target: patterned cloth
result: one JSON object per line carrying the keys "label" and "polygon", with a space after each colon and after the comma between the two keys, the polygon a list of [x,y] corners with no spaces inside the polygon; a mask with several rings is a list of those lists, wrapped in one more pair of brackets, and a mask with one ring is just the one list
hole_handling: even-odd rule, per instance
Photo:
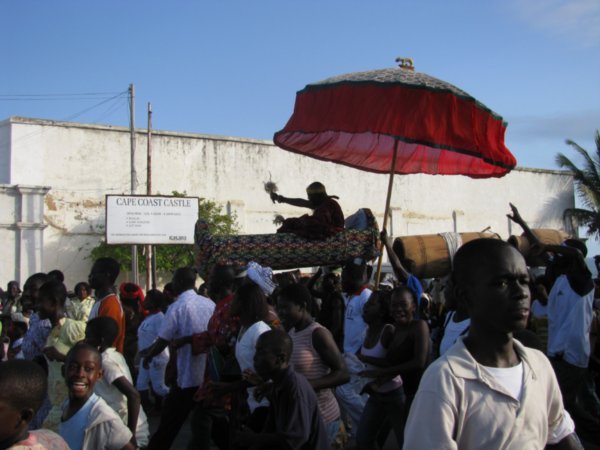
{"label": "patterned cloth", "polygon": [[[194,401],[202,401],[206,396],[208,391],[207,388],[208,383],[221,381],[221,377],[226,369],[226,359],[220,351],[224,351],[230,359],[234,356],[232,352],[240,328],[239,317],[230,315],[230,310],[234,295],[232,294],[221,300],[217,303],[213,314],[208,324],[208,328],[205,332],[192,336],[192,354],[198,354],[208,352],[207,358],[207,369],[203,386],[200,387],[194,396]],[[228,409],[231,407],[231,395],[225,395],[217,399],[213,399],[211,405]]]}
{"label": "patterned cloth", "polygon": [[48,319],[40,320],[37,313],[33,313],[30,318],[29,328],[23,339],[22,349],[25,359],[31,360],[42,354],[42,350],[50,333],[52,326]]}
{"label": "patterned cloth", "polygon": [[379,233],[376,222],[371,213],[370,218],[370,227],[366,230],[345,230],[325,240],[308,240],[291,233],[223,236],[216,236],[209,234],[207,224],[201,220],[197,222],[195,232],[196,267],[201,277],[207,279],[214,266],[223,264],[241,266],[246,266],[250,261],[254,261],[263,266],[268,266],[275,270],[332,265],[341,265],[347,261],[359,257],[369,261],[378,255],[378,237]]}
{"label": "patterned cloth", "polygon": [[240,326],[238,317],[231,316],[230,311],[234,296],[232,293],[217,303],[213,314],[208,323],[207,331],[192,336],[192,352],[194,355],[206,352],[210,346],[224,347],[233,348]]}

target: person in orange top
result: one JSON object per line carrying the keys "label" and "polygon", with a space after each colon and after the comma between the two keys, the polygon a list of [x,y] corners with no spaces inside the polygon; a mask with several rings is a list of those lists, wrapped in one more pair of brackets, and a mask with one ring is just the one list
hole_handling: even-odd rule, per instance
{"label": "person in orange top", "polygon": [[115,282],[120,272],[120,264],[115,259],[108,257],[103,257],[96,260],[93,265],[88,278],[89,286],[95,290],[96,301],[89,316],[89,320],[98,317],[110,317],[116,321],[119,327],[119,332],[113,346],[121,353],[123,354],[125,333],[125,317],[122,305],[116,294]]}

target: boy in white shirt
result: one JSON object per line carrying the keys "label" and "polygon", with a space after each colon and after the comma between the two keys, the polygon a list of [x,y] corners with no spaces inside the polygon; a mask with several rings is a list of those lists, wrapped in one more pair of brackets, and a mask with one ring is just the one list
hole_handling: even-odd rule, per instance
{"label": "boy in white shirt", "polygon": [[134,435],[138,447],[146,447],[149,440],[149,429],[146,416],[141,406],[140,396],[133,384],[133,380],[126,362],[123,356],[113,346],[118,333],[118,326],[115,320],[109,317],[98,317],[89,321],[86,328],[86,342],[98,349],[102,357],[103,376],[95,385],[94,392],[105,400],[107,404],[113,408]]}
{"label": "boy in white shirt", "polygon": [[550,363],[543,353],[525,347],[513,338],[513,332],[524,329],[529,315],[530,300],[528,271],[523,256],[508,243],[494,239],[477,239],[462,246],[454,257],[453,278],[457,300],[465,304],[472,323],[467,337],[459,339],[455,345],[429,367],[422,378],[405,427],[405,449],[456,449],[503,448],[507,449],[544,448],[549,444],[561,449],[583,449],[574,431],[574,425],[564,408],[558,384]]}

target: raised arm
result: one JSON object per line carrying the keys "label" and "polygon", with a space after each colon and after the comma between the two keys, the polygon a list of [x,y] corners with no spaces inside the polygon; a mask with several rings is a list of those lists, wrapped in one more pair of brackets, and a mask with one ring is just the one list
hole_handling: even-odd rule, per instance
{"label": "raised arm", "polygon": [[507,217],[520,226],[528,239],[532,246],[535,245],[542,246],[541,242],[538,238],[531,230],[528,225],[525,221],[521,216],[516,206],[511,203],[509,203],[513,214],[507,214]]}
{"label": "raised arm", "polygon": [[295,206],[308,208],[313,209],[313,206],[309,200],[301,198],[288,198],[273,192],[270,195],[272,201],[280,203],[286,203]]}
{"label": "raised arm", "polygon": [[410,274],[402,264],[400,260],[394,251],[392,245],[389,240],[386,229],[383,229],[381,233],[380,237],[386,249],[387,254],[391,265],[393,269],[398,280],[406,282],[409,278]]}

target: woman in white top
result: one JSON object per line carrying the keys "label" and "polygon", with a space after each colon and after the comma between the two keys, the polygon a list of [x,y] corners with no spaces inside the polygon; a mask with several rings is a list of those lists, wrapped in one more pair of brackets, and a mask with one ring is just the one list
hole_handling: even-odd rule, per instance
{"label": "woman in white top", "polygon": [[[265,295],[259,286],[252,282],[248,282],[238,288],[231,305],[230,314],[240,318],[240,327],[235,346],[235,356],[242,372],[247,371],[254,372],[254,365],[253,361],[258,337],[263,333],[272,329],[267,323],[269,315],[269,308]],[[250,411],[250,416],[246,425],[256,432],[260,432],[267,416],[269,404],[265,397],[257,401],[254,395],[254,387],[245,379],[237,382],[225,383],[214,383],[211,389],[211,393],[216,396],[246,388],[247,392],[247,405]],[[232,421],[237,422],[235,416]]]}

